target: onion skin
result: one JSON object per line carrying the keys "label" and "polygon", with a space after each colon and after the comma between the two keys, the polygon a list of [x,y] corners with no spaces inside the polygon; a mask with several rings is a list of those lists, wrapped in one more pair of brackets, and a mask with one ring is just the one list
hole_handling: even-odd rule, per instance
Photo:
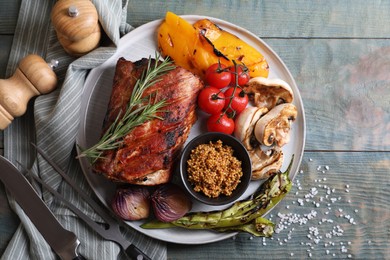
{"label": "onion skin", "polygon": [[131,221],[144,219],[149,217],[150,211],[150,194],[149,190],[145,187],[132,186],[127,188],[118,188],[112,201],[111,205],[114,212],[122,219]]}
{"label": "onion skin", "polygon": [[169,222],[174,221],[182,217],[191,210],[192,206],[192,202],[184,191],[180,187],[176,185],[171,183],[167,183],[160,186],[152,193],[151,198],[152,207],[156,218],[163,222]]}

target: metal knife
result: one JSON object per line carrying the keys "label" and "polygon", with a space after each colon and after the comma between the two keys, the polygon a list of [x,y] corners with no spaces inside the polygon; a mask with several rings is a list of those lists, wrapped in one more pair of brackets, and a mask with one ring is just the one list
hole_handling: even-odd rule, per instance
{"label": "metal knife", "polygon": [[2,156],[0,156],[0,179],[4,184],[7,189],[12,195],[51,247],[60,258],[65,260],[72,259],[86,259],[77,252],[80,242],[74,233],[63,228],[56,218],[41,199],[27,180],[21,173],[12,163]]}

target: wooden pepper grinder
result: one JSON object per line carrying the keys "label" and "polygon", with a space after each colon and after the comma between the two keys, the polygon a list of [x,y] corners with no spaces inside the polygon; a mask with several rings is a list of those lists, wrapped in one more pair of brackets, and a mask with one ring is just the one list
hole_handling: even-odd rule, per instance
{"label": "wooden pepper grinder", "polygon": [[84,55],[99,46],[101,35],[101,31],[98,19],[98,14],[96,9],[92,2],[88,0],[59,0],[54,6],[51,13],[51,20],[56,31],[58,40],[68,54],[77,57]]}
{"label": "wooden pepper grinder", "polygon": [[0,129],[3,130],[11,123],[14,118],[23,115],[26,111],[28,101],[34,96],[49,93],[57,86],[57,79],[56,75],[52,69],[57,65],[54,60],[50,65],[43,60],[39,55],[31,54],[22,59],[14,74],[8,79],[0,79]]}

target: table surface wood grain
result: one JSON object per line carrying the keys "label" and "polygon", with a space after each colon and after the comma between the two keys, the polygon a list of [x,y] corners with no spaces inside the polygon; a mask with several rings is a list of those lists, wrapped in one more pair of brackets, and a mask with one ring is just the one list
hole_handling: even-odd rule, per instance
{"label": "table surface wood grain", "polygon": [[[292,191],[275,209],[269,217],[278,224],[278,231],[272,239],[253,238],[245,234],[241,234],[232,239],[210,244],[196,246],[168,244],[168,259],[186,259],[207,258],[208,255],[240,259],[330,258],[387,259],[390,255],[390,154],[390,48],[390,1],[366,1],[360,0],[332,1],[240,1],[236,0],[228,1],[155,1],[129,0],[127,22],[136,27],[153,20],[163,18],[167,10],[180,14],[196,14],[219,18],[238,25],[252,32],[262,39],[279,55],[291,72],[299,88],[305,109],[307,129],[305,150],[300,172],[295,180]],[[0,78],[4,78],[19,9],[20,1],[7,0],[0,2]],[[8,206],[3,185],[0,184],[0,255],[4,250],[18,224],[18,220]],[[1,132],[0,144],[3,151],[3,136]]]}

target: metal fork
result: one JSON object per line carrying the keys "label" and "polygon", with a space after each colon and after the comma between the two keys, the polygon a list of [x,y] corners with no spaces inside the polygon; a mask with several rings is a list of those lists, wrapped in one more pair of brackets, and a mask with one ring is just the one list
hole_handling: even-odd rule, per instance
{"label": "metal fork", "polygon": [[119,224],[120,222],[112,216],[86,194],[66,173],[61,170],[59,166],[54,163],[42,150],[34,144],[32,144],[36,150],[62,177],[95,211],[106,223],[107,228],[104,228],[90,218],[80,210],[68,201],[59,193],[39,178],[39,177],[32,173],[31,169],[27,169],[28,174],[36,181],[40,183],[46,190],[53,194],[53,196],[61,201],[95,231],[104,238],[117,243],[121,248],[126,256],[130,259],[135,259],[140,260],[151,259],[138,248],[129,241],[125,239],[120,230],[120,227],[124,227],[124,225]]}

